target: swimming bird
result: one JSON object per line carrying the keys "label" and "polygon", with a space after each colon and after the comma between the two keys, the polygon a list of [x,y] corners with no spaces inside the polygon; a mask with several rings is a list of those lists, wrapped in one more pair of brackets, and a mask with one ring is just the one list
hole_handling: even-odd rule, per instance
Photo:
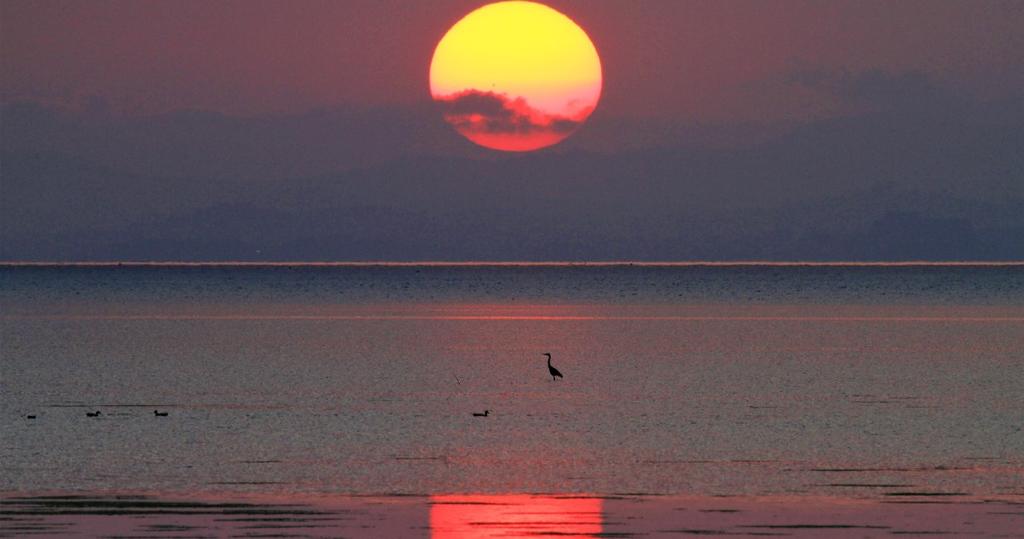
{"label": "swimming bird", "polygon": [[475,417],[488,417],[490,410],[486,410],[482,413],[479,413],[475,412],[471,414]]}
{"label": "swimming bird", "polygon": [[27,414],[26,419],[36,419],[36,415],[28,415]]}
{"label": "swimming bird", "polygon": [[168,412],[160,412],[156,410],[154,410],[154,416],[159,417],[164,417],[168,416]]}
{"label": "swimming bird", "polygon": [[552,357],[550,353],[544,353],[543,355],[547,356],[547,363],[550,375],[551,375],[554,382],[558,378],[563,378],[562,373],[557,369],[551,365],[551,361]]}
{"label": "swimming bird", "polygon": [[86,413],[87,417],[99,417],[101,414],[101,412],[97,410],[98,411],[92,412],[88,412]]}

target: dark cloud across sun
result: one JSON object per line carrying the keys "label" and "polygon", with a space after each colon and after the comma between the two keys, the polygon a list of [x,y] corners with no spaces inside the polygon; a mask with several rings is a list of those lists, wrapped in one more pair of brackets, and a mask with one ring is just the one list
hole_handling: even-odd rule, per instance
{"label": "dark cloud across sun", "polygon": [[466,90],[437,100],[447,121],[461,131],[469,133],[494,134],[527,134],[546,133],[567,134],[575,130],[589,114],[589,110],[580,111],[573,117],[546,113],[533,107],[522,97],[511,98],[507,95],[488,91]]}

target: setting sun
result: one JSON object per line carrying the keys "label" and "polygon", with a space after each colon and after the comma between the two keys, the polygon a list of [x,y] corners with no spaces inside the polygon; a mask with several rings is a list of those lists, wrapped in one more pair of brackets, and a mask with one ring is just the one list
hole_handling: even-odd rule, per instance
{"label": "setting sun", "polygon": [[586,33],[568,17],[551,8],[534,2],[510,1],[491,4],[471,12],[452,27],[438,44],[430,67],[430,85],[432,97],[441,105],[446,120],[471,141],[489,148],[507,151],[530,151],[556,144],[574,132],[590,115],[599,101],[602,85],[602,71],[597,51]]}

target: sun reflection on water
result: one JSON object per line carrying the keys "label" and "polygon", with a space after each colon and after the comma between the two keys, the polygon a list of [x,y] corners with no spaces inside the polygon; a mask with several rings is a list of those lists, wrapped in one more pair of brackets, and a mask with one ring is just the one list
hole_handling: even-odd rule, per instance
{"label": "sun reflection on water", "polygon": [[430,520],[431,537],[435,539],[503,537],[507,538],[555,535],[562,537],[595,537],[602,533],[602,499],[578,496],[568,497],[517,495],[436,495],[431,497]]}

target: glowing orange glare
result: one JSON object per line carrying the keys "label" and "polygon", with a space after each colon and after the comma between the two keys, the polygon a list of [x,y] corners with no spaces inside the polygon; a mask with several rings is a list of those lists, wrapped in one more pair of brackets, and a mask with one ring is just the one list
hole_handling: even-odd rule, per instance
{"label": "glowing orange glare", "polygon": [[433,495],[431,499],[430,517],[431,539],[459,538],[464,539],[504,537],[502,538],[521,538],[554,535],[565,537],[595,537],[603,532],[602,514],[603,504],[601,499],[581,497],[556,497],[525,495]]}
{"label": "glowing orange glare", "polygon": [[551,8],[535,2],[507,1],[487,5],[471,12],[453,26],[437,45],[430,68],[431,96],[440,104],[445,118],[464,136],[476,143],[489,148],[508,151],[529,151],[556,144],[570,135],[587,119],[598,103],[602,85],[601,65],[596,49],[586,33],[568,17]]}

